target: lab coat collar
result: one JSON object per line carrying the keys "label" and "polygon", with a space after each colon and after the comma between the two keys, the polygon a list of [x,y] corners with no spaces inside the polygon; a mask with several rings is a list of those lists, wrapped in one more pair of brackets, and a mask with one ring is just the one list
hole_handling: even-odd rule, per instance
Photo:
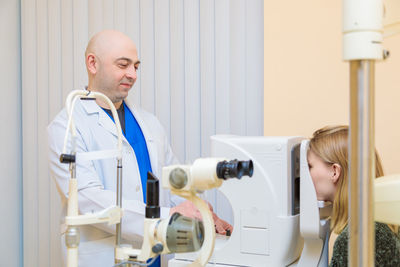
{"label": "lab coat collar", "polygon": [[[116,137],[118,136],[116,130],[115,124],[113,122],[102,108],[93,100],[80,100],[81,103],[84,109],[88,116],[93,116],[97,114],[98,116],[98,123],[108,131],[110,132]],[[126,141],[125,137],[123,141]]]}
{"label": "lab coat collar", "polygon": [[[157,145],[151,132],[139,109],[135,108],[129,100],[125,99],[125,103],[128,107],[134,116],[142,130],[147,146],[149,154],[152,170],[157,174],[158,170],[157,149]],[[91,100],[80,100],[81,103],[86,113],[90,116],[98,113],[98,123],[108,131],[112,133],[116,138],[117,136],[115,125],[109,117],[95,101]],[[129,143],[123,135],[124,142]]]}

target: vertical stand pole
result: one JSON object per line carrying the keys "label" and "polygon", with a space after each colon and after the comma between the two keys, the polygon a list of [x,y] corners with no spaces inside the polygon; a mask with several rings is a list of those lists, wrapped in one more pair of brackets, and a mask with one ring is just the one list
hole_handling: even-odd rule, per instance
{"label": "vertical stand pole", "polygon": [[373,200],[373,181],[375,177],[375,146],[374,142],[375,134],[374,123],[375,125],[374,112],[374,80],[375,60],[352,60],[350,63],[350,124],[349,155],[349,172],[350,176],[349,193],[349,232],[350,236],[349,247],[349,266],[357,266],[361,267],[374,266],[375,258],[374,244],[375,238]]}
{"label": "vertical stand pole", "polygon": [[[116,201],[116,205],[121,208],[122,208],[122,159],[118,159],[117,162],[117,189],[116,187],[117,192]],[[122,217],[121,220],[117,225],[116,223],[116,248],[120,247],[122,240]],[[115,263],[121,263],[116,260]]]}

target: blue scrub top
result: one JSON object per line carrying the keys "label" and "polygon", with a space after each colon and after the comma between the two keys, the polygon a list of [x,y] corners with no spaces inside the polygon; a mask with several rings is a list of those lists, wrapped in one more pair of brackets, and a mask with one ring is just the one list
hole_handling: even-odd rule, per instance
{"label": "blue scrub top", "polygon": [[137,121],[128,107],[123,103],[125,111],[125,136],[135,153],[139,168],[142,186],[143,196],[144,201],[146,204],[146,192],[147,176],[147,172],[152,172],[152,170],[148,151],[146,142],[142,131]]}
{"label": "blue scrub top", "polygon": [[[146,196],[147,174],[148,171],[152,172],[152,170],[148,151],[146,142],[142,131],[137,121],[130,110],[127,105],[123,101],[124,108],[125,130],[124,135],[131,146],[134,150],[139,168],[140,176],[142,185],[143,199],[146,204]],[[160,267],[160,257],[159,256],[158,259],[149,267]],[[110,117],[114,121],[112,116],[107,112],[106,112]]]}

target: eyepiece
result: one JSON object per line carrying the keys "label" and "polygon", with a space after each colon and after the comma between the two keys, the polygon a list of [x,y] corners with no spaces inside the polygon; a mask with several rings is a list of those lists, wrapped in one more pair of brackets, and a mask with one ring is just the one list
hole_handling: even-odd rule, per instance
{"label": "eyepiece", "polygon": [[253,174],[253,164],[252,160],[246,161],[238,161],[236,158],[235,160],[218,162],[216,172],[218,178],[226,180],[226,179],[235,178],[241,179],[243,175],[244,176],[249,176],[250,178]]}
{"label": "eyepiece", "polygon": [[243,176],[247,176],[252,177],[253,173],[253,164],[252,160],[248,160],[250,161],[239,161],[239,164],[242,165],[238,168],[241,168],[243,171]]}

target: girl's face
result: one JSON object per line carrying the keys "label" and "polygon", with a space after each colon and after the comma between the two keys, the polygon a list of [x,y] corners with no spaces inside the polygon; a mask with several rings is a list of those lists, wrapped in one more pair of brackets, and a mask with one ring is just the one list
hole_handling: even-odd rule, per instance
{"label": "girl's face", "polygon": [[339,164],[331,164],[325,162],[311,150],[308,153],[308,163],[311,176],[315,187],[318,200],[325,201],[329,201],[333,202],[336,190],[337,181],[340,175],[341,170]]}

